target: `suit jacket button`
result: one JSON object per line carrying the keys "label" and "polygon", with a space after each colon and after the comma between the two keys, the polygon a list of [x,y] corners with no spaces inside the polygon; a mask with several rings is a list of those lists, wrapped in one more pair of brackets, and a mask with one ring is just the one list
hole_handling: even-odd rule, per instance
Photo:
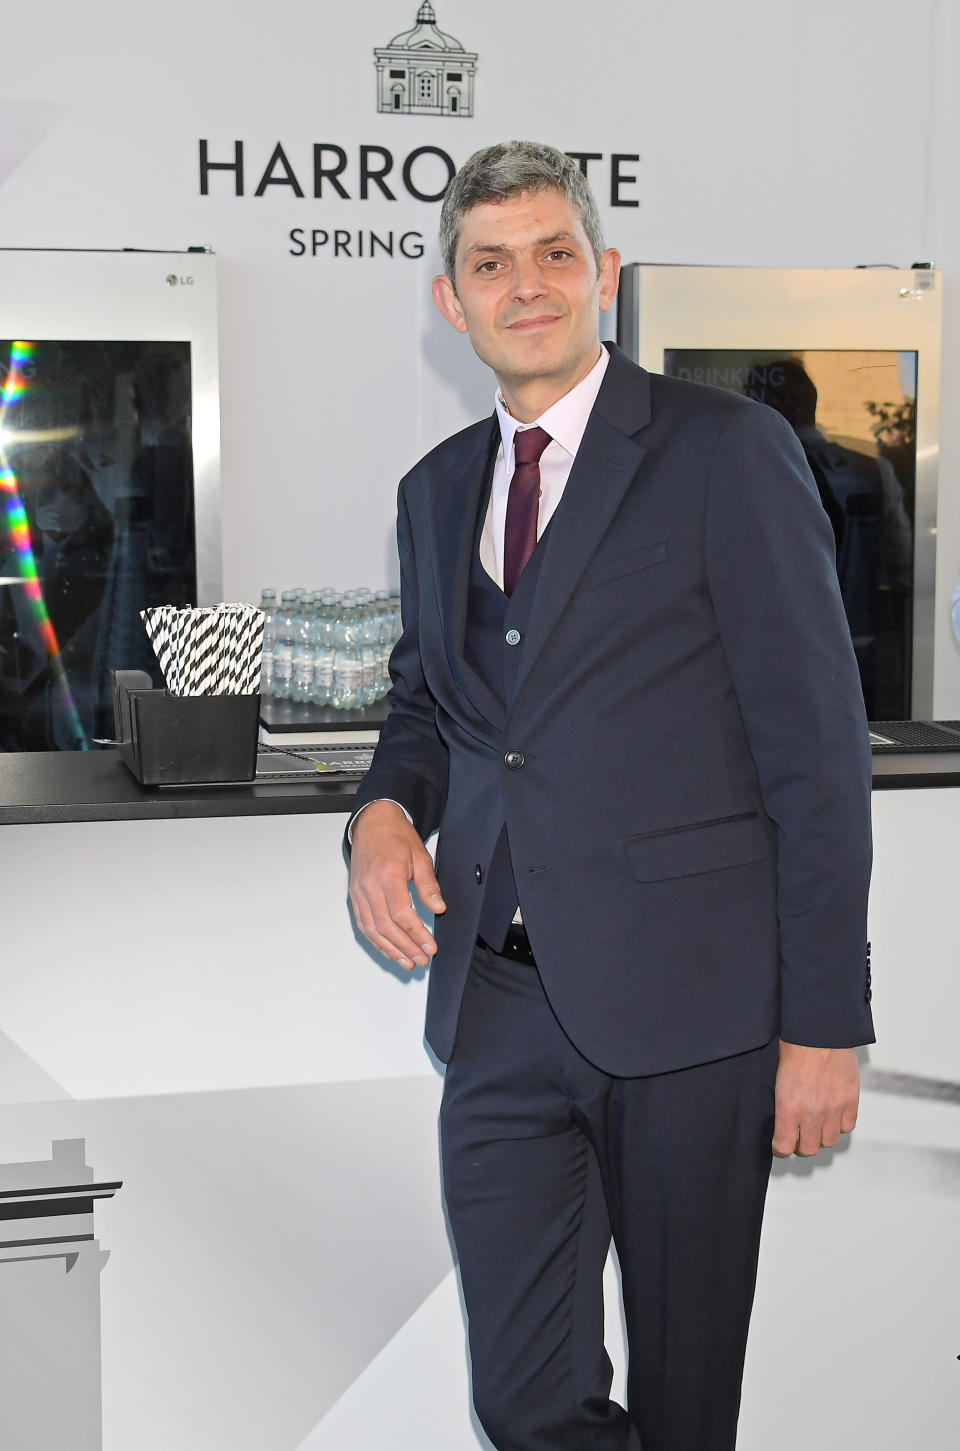
{"label": "suit jacket button", "polygon": [[475,878],[478,885],[482,883],[483,877],[482,866],[478,863],[475,867]]}
{"label": "suit jacket button", "polygon": [[522,752],[518,750],[511,750],[506,753],[504,757],[504,762],[508,769],[515,770],[519,770],[525,764],[525,758]]}
{"label": "suit jacket button", "polygon": [[515,646],[519,644],[521,640],[521,635],[519,631],[515,629],[511,629],[506,632],[505,638],[507,645]]}

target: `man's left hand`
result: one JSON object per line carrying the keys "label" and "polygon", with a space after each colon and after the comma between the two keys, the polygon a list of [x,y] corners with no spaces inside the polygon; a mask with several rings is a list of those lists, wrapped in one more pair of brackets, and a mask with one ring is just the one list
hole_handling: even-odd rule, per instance
{"label": "man's left hand", "polygon": [[829,1049],[795,1045],[781,1040],[779,1066],[776,1083],[776,1111],[773,1150],[778,1157],[816,1155],[822,1147],[835,1147],[842,1133],[849,1133],[856,1124],[859,1095],[859,1064],[854,1048]]}

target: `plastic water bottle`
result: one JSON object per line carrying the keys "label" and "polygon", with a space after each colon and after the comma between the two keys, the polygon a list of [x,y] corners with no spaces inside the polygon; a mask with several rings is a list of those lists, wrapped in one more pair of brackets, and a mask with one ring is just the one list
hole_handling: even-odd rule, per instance
{"label": "plastic water bottle", "polygon": [[371,705],[376,698],[379,674],[378,647],[378,636],[373,605],[373,596],[368,588],[362,587],[357,590],[358,626],[357,630],[358,642],[361,651],[362,677],[360,696],[360,705]]}
{"label": "plastic water bottle", "polygon": [[313,623],[311,643],[314,667],[313,682],[310,700],[320,706],[330,704],[333,690],[333,669],[335,649],[335,633],[338,595],[330,588],[319,591],[319,600],[315,595],[315,613]]}
{"label": "plastic water bottle", "polygon": [[282,592],[280,609],[276,618],[273,657],[273,695],[278,699],[290,698],[293,647],[296,629],[296,612],[297,600],[296,591],[290,590]]}
{"label": "plastic water bottle", "polygon": [[312,698],[314,663],[311,637],[313,628],[313,609],[312,598],[304,595],[298,605],[294,620],[291,662],[290,699],[303,704]]}
{"label": "plastic water bottle", "polygon": [[260,607],[264,615],[264,629],[262,653],[260,691],[262,696],[271,696],[273,691],[274,647],[275,628],[277,609],[277,594],[275,589],[267,588],[261,591]]}
{"label": "plastic water bottle", "polygon": [[361,650],[357,639],[358,627],[358,612],[355,599],[345,596],[337,622],[332,684],[331,703],[335,708],[347,710],[357,708],[361,703],[363,668]]}

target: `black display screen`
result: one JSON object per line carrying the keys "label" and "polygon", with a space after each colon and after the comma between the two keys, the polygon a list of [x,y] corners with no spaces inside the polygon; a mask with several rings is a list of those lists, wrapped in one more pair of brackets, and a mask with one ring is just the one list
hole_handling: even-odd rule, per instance
{"label": "black display screen", "polygon": [[667,349],[664,356],[665,374],[736,391],[773,407],[787,419],[799,438],[834,532],[840,588],[856,654],[868,716],[875,720],[910,718],[915,515],[917,359],[916,352],[844,350],[799,350]]}
{"label": "black display screen", "polygon": [[110,669],[142,668],[161,684],[138,612],[150,604],[196,604],[196,577],[189,342],[70,341],[0,341],[0,751],[86,749],[113,733]]}

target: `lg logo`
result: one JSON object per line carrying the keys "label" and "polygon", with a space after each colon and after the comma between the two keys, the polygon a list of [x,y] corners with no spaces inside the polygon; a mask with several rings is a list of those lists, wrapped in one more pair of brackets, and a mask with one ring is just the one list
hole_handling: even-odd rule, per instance
{"label": "lg logo", "polygon": [[177,285],[190,286],[194,285],[194,280],[193,276],[189,275],[184,276],[171,273],[166,276],[166,284],[171,287],[176,287]]}

